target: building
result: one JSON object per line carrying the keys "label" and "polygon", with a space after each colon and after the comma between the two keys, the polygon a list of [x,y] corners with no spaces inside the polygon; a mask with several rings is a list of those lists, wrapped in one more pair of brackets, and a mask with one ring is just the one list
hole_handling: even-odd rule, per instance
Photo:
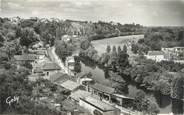
{"label": "building", "polygon": [[111,103],[111,100],[115,91],[115,89],[98,83],[96,83],[92,85],[89,85],[87,90],[93,94],[99,96],[100,98],[100,100],[106,101]]}
{"label": "building", "polygon": [[90,96],[91,94],[92,93],[82,90],[78,90],[76,91],[71,93],[70,97],[71,99],[72,100],[76,102],[79,102],[80,98],[84,98]]}
{"label": "building", "polygon": [[116,104],[119,106],[124,107],[122,106],[127,105],[127,107],[131,107],[134,101],[134,98],[129,97],[124,95],[117,94],[113,94],[115,99],[116,99]]}
{"label": "building", "polygon": [[24,54],[22,55],[14,55],[14,60],[18,63],[22,63],[22,64],[26,62],[31,62],[31,63],[35,61],[37,58],[37,56],[33,54]]}
{"label": "building", "polygon": [[38,41],[40,42],[34,43],[34,45],[32,45],[32,49],[40,49],[44,48],[44,43],[42,41]]}
{"label": "building", "polygon": [[159,62],[166,59],[164,57],[164,52],[160,51],[148,51],[148,53],[149,54],[145,55],[147,59],[149,59],[153,60],[157,62]]}
{"label": "building", "polygon": [[73,71],[74,69],[75,64],[75,60],[73,56],[69,56],[71,57],[67,57],[65,63],[66,67],[70,70]]}
{"label": "building", "polygon": [[71,36],[69,35],[63,35],[61,39],[66,42],[70,41],[71,40]]}
{"label": "building", "polygon": [[120,110],[109,104],[101,101],[97,99],[93,98],[95,97],[89,96],[88,97],[82,98],[80,98],[79,103],[79,105],[83,107],[89,111],[92,115],[120,115]]}
{"label": "building", "polygon": [[66,89],[71,90],[69,91],[73,92],[81,88],[81,85],[73,81],[69,80],[66,81],[59,85],[65,88]]}
{"label": "building", "polygon": [[42,69],[44,73],[47,77],[47,79],[50,79],[50,76],[60,71],[62,69],[59,67],[60,66],[53,62],[49,62],[44,64],[43,63]]}
{"label": "building", "polygon": [[26,65],[30,67],[34,65],[36,62],[37,56],[33,54],[25,54],[21,55],[13,55],[15,56],[11,59],[14,60],[16,63],[17,68],[20,68],[20,65]]}
{"label": "building", "polygon": [[162,48],[161,50],[166,54],[167,58],[165,59],[172,60],[184,60],[184,47],[173,47],[171,48]]}
{"label": "building", "polygon": [[41,77],[36,74],[32,74],[28,76],[28,80],[34,82],[38,79],[41,78]]}
{"label": "building", "polygon": [[38,59],[44,59],[47,55],[47,51],[45,50],[39,49],[41,50],[35,50],[34,52],[37,56]]}
{"label": "building", "polygon": [[66,74],[59,72],[56,73],[50,76],[50,81],[56,83],[57,84],[61,84],[68,80],[69,80],[70,77]]}
{"label": "building", "polygon": [[1,62],[6,61],[8,60],[8,56],[5,50],[0,49],[0,60]]}
{"label": "building", "polygon": [[34,67],[32,70],[32,74],[43,74],[43,71],[41,67]]}

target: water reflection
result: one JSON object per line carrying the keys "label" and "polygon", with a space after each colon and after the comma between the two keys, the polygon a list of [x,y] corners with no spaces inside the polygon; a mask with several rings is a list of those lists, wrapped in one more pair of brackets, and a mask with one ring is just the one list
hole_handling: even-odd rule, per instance
{"label": "water reflection", "polygon": [[184,103],[180,100],[176,99],[172,99],[172,112],[175,114],[182,114],[184,112],[183,109],[184,109],[183,106]]}
{"label": "water reflection", "polygon": [[164,108],[171,104],[171,100],[169,96],[165,96],[163,95],[159,92],[155,92],[154,95],[155,98],[157,103],[160,108]]}

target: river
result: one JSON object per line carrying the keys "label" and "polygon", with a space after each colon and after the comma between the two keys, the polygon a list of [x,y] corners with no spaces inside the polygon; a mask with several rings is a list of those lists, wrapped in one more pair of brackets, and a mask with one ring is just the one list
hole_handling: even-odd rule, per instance
{"label": "river", "polygon": [[[160,114],[168,114],[172,113],[177,114],[183,114],[184,107],[183,105],[184,103],[181,101],[174,100],[169,97],[170,96],[165,96],[161,94],[153,92],[149,92],[143,91],[145,92],[147,97],[149,97],[152,101],[156,102],[160,110]],[[84,59],[80,62],[81,64],[81,70],[80,74],[82,73],[86,73],[91,72],[93,76],[92,77],[94,80],[108,86],[111,86],[112,83],[108,75],[106,71],[105,73],[105,70],[101,68],[96,64],[90,60],[86,59]],[[127,90],[128,90],[127,95],[136,96],[136,92],[139,90],[142,90],[132,83],[131,83],[127,81],[128,85]],[[102,47],[106,46],[106,44],[103,44],[104,43],[101,39],[99,42],[95,41],[91,42],[93,43],[93,45],[97,44],[97,47],[93,46],[97,49],[100,48],[100,51]],[[111,37],[110,39],[106,39],[103,41],[107,41],[110,42]],[[102,41],[102,45],[101,47],[100,44]],[[138,36],[139,39],[142,36]],[[123,39],[125,38],[121,38],[119,39]],[[104,47],[103,50],[105,50]]]}

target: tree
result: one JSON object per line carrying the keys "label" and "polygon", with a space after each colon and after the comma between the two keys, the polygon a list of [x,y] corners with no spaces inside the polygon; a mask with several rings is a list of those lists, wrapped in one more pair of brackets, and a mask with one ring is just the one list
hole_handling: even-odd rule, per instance
{"label": "tree", "polygon": [[104,65],[105,64],[107,64],[108,60],[109,62],[110,57],[107,53],[103,53],[101,57],[100,63]]}
{"label": "tree", "polygon": [[109,53],[110,53],[111,49],[110,45],[107,45],[106,52]]}
{"label": "tree", "polygon": [[116,69],[116,64],[118,56],[116,49],[116,47],[114,45],[113,48],[110,58],[110,63],[114,71],[116,71],[117,67]]}
{"label": "tree", "polygon": [[179,45],[184,46],[184,31],[180,31],[178,34],[178,38],[181,42],[181,44]]}
{"label": "tree", "polygon": [[172,85],[172,95],[171,93],[172,98],[181,99],[183,99],[184,95],[183,91],[184,93],[184,84],[183,86],[184,82],[184,77],[182,75],[178,77],[173,80]]}
{"label": "tree", "polygon": [[2,34],[1,32],[0,34],[0,43],[3,43],[4,41],[5,40],[3,35]]}
{"label": "tree", "polygon": [[3,45],[4,40],[5,40],[3,35],[0,33],[0,47],[4,46]]}
{"label": "tree", "polygon": [[159,109],[156,103],[152,102],[151,100],[147,98],[145,93],[141,90],[139,90],[136,95],[134,103],[134,106],[137,110],[142,111],[149,114],[155,114],[159,112]]}
{"label": "tree", "polygon": [[127,46],[125,44],[123,47],[123,52],[126,53],[127,53]]}
{"label": "tree", "polygon": [[138,45],[133,43],[131,47],[131,51],[136,54],[138,53],[138,49],[139,51]]}
{"label": "tree", "polygon": [[129,56],[125,51],[125,49],[123,52],[122,50],[118,56],[117,62],[119,67],[119,69],[121,72],[124,68],[129,66],[129,62],[128,58]]}
{"label": "tree", "polygon": [[90,44],[89,40],[84,40],[81,44],[81,48],[84,50],[88,49],[90,45]]}
{"label": "tree", "polygon": [[29,47],[29,45],[37,41],[39,41],[39,37],[38,36],[34,31],[32,28],[27,28],[29,27],[22,29],[21,33],[20,44],[23,46]]}
{"label": "tree", "polygon": [[118,52],[116,50],[116,46],[113,46],[113,52]]}
{"label": "tree", "polygon": [[67,56],[71,56],[73,51],[74,51],[74,49],[73,45],[69,44],[70,43],[65,43],[65,42],[61,40],[57,40],[55,43],[55,49],[56,47],[55,51],[57,55],[61,58],[64,63]]}
{"label": "tree", "polygon": [[43,41],[47,44],[50,44],[50,46],[53,46],[54,44],[55,39],[54,36],[53,36],[47,31],[46,31],[42,33],[42,37]]}
{"label": "tree", "polygon": [[[27,71],[24,71],[21,73],[16,74],[16,70],[13,68],[8,69],[10,70],[4,71],[4,73],[0,73],[0,96],[1,100],[7,100],[5,99],[9,96],[19,96],[20,98],[20,100],[24,97],[26,96],[27,98],[27,100],[30,96],[32,92],[32,87],[30,83],[28,83],[27,75],[28,75]],[[1,101],[0,105],[1,105],[2,110],[0,112],[1,113],[5,112],[8,108],[8,104],[7,106],[6,101]],[[22,102],[18,103],[17,105],[17,103],[13,103],[12,108],[12,110],[16,110],[16,107],[22,104]]]}
{"label": "tree", "polygon": [[121,47],[119,46],[118,46],[118,53],[119,55],[121,51]]}

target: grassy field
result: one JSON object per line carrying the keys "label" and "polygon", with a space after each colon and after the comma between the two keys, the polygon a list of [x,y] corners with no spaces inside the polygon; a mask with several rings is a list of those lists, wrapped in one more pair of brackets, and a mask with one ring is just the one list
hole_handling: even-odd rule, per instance
{"label": "grassy field", "polygon": [[100,53],[100,55],[106,51],[107,44],[108,45],[110,45],[112,49],[113,45],[114,46],[118,47],[119,45],[122,49],[124,45],[129,43],[133,41],[136,42],[140,39],[141,39],[145,36],[143,35],[132,35],[130,36],[124,36],[109,38],[100,40],[96,40],[92,41],[92,43],[95,48],[98,52],[99,55]]}

